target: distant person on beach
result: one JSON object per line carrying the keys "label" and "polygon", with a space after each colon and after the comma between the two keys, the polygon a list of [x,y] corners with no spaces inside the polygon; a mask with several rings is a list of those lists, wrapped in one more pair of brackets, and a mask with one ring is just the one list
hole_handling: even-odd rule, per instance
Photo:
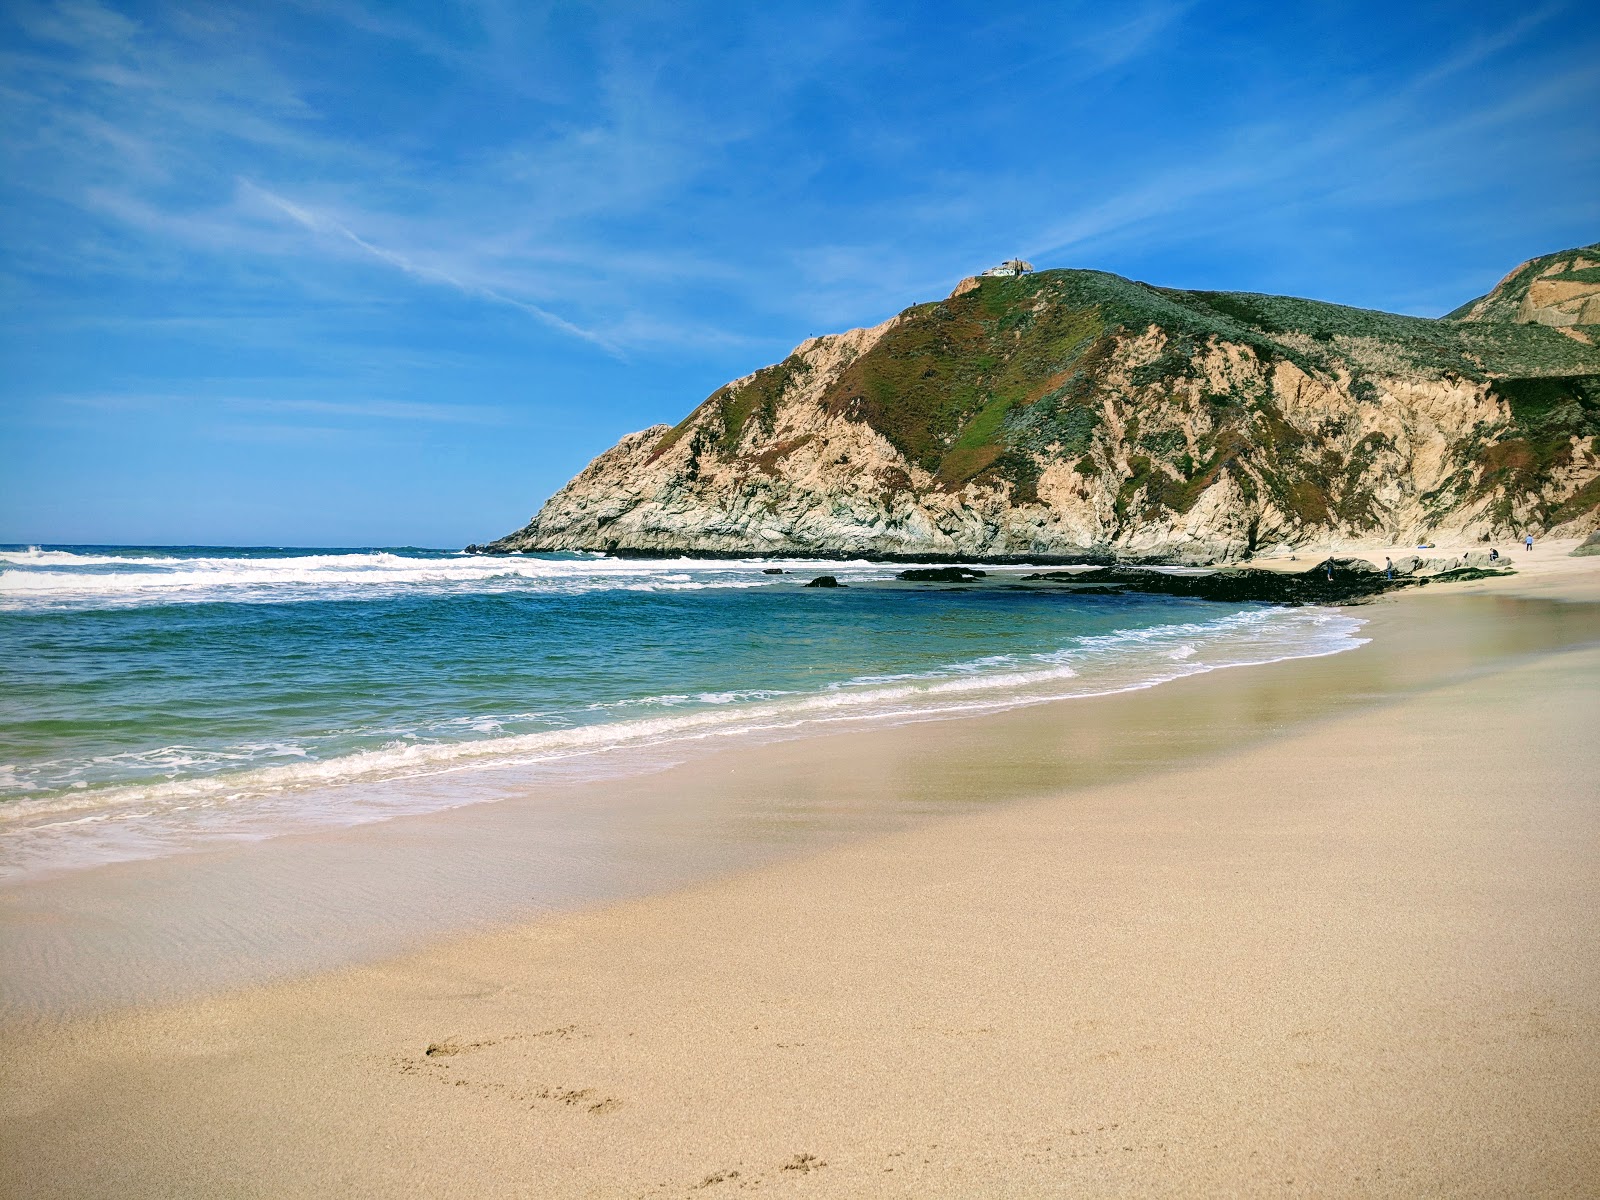
{"label": "distant person on beach", "polygon": [[1489,556],[1489,561],[1492,563],[1498,561],[1499,557],[1497,548],[1491,548]]}
{"label": "distant person on beach", "polygon": [[1333,580],[1333,562],[1331,558],[1327,563],[1327,580],[1332,583]]}
{"label": "distant person on beach", "polygon": [[1394,576],[1394,569],[1392,559],[1386,557],[1386,562],[1385,571],[1387,580],[1393,580]]}
{"label": "distant person on beach", "polygon": [[1534,540],[1534,536],[1530,533],[1525,536],[1525,545],[1528,552],[1532,551]]}

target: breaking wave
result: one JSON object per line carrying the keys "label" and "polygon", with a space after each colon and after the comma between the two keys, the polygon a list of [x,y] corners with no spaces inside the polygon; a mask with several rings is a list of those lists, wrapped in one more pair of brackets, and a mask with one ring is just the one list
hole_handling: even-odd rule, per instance
{"label": "breaking wave", "polygon": [[[791,737],[811,731],[986,713],[1049,701],[1150,687],[1181,677],[1223,668],[1337,653],[1360,645],[1360,621],[1332,610],[1255,607],[1200,621],[1172,622],[1076,637],[1052,651],[979,655],[923,670],[862,674],[807,689],[759,688],[670,692],[500,716],[449,717],[399,730],[381,747],[328,755],[315,743],[279,738],[210,749],[179,743],[133,752],[123,762],[43,763],[0,769],[0,795],[25,796],[0,805],[0,876],[168,853],[221,839],[256,838],[319,825],[352,824],[501,797],[533,783],[622,773],[678,760],[711,743]],[[88,779],[106,771],[164,772],[168,778],[130,784],[94,785]],[[45,796],[35,790],[47,775],[54,790]],[[69,780],[75,764],[83,777]]]}
{"label": "breaking wave", "polygon": [[671,559],[617,559],[591,554],[487,556],[459,552],[387,550],[305,551],[242,550],[234,553],[163,553],[159,551],[70,551],[29,548],[0,550],[0,611],[116,607],[202,602],[277,603],[286,601],[374,598],[395,594],[536,591],[566,594],[599,591],[674,591],[769,586],[780,580],[771,570],[829,572],[851,582],[891,578],[895,568],[864,562]]}

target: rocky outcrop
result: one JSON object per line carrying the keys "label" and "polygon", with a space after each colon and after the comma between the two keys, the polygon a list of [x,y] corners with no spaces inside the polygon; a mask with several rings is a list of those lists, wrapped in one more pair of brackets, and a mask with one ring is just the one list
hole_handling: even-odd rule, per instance
{"label": "rocky outcrop", "polygon": [[1122,566],[1074,572],[1048,572],[1022,576],[1022,583],[1058,585],[1076,592],[1134,592],[1238,603],[1260,601],[1288,604],[1342,604],[1376,596],[1393,589],[1426,584],[1435,580],[1467,580],[1515,573],[1508,568],[1491,569],[1484,566],[1467,566],[1457,560],[1453,567],[1438,571],[1419,569],[1390,572],[1359,558],[1329,559],[1302,572],[1234,568],[1194,573],[1179,573]]}
{"label": "rocky outcrop", "polygon": [[1507,275],[1491,292],[1449,315],[1455,319],[1470,321],[1505,321],[1540,324],[1561,329],[1587,344],[1592,344],[1592,331],[1583,327],[1600,325],[1600,243],[1530,260]]}
{"label": "rocky outcrop", "polygon": [[899,572],[896,578],[902,581],[963,583],[988,577],[984,571],[960,566],[915,568]]}
{"label": "rocky outcrop", "polygon": [[481,548],[488,551],[561,550],[987,558],[1160,558],[1215,562],[1339,537],[1405,543],[1439,535],[1501,535],[1524,529],[1582,534],[1600,524],[1600,409],[1600,327],[1556,322],[1594,316],[1569,286],[1600,272],[1600,249],[1593,247],[1528,263],[1452,320],[1411,318],[1283,297],[1166,290],[1091,271],[965,280],[947,300],[916,306],[875,327],[806,340],[784,360],[720,388],[682,421],[627,436],[548,501],[526,528]]}

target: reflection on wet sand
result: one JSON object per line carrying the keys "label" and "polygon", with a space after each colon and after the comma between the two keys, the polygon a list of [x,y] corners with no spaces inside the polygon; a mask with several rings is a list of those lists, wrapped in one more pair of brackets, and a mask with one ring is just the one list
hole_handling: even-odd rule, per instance
{"label": "reflection on wet sand", "polygon": [[[116,865],[0,890],[0,952],[9,964],[0,999],[13,1016],[185,995],[397,952],[419,939],[652,893],[946,814],[1145,776],[1498,667],[1522,656],[1600,640],[1600,608],[1502,597],[1400,597],[1351,610],[1365,619],[1371,644],[1349,653],[1211,673],[1125,694],[1055,703],[989,716],[815,737],[714,753],[651,775],[546,789],[516,799],[333,832],[276,839],[177,859]],[[1351,771],[1361,770],[1359,746],[1351,748]]]}

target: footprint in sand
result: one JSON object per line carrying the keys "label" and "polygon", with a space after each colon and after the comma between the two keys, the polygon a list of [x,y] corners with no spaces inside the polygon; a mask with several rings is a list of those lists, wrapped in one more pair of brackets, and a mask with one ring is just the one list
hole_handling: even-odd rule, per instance
{"label": "footprint in sand", "polygon": [[432,1058],[448,1057],[496,1045],[503,1039],[489,1039],[473,1042],[459,1042],[451,1039],[440,1042],[430,1043],[425,1051],[425,1057]]}

